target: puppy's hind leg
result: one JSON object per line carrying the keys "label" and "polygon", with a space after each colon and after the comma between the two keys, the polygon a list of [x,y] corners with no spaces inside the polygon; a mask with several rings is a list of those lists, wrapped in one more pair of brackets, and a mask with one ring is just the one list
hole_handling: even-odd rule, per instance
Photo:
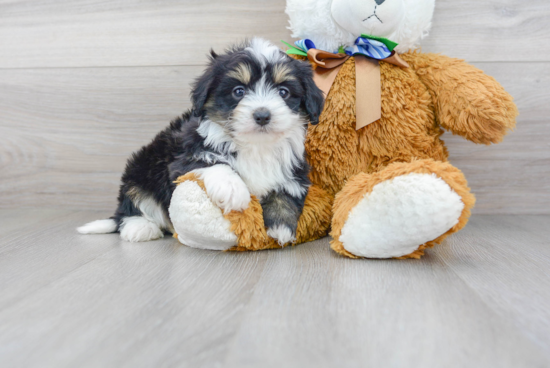
{"label": "puppy's hind leg", "polygon": [[120,236],[123,240],[131,242],[143,242],[158,239],[165,235],[158,225],[142,216],[132,216],[130,217],[124,217],[121,222],[120,227]]}
{"label": "puppy's hind leg", "polygon": [[121,213],[119,224],[119,230],[121,239],[132,242],[143,242],[158,239],[164,236],[164,229],[172,230],[172,226],[164,210],[151,196],[142,194],[134,197],[132,201],[127,197],[123,200],[117,211],[117,215]]}

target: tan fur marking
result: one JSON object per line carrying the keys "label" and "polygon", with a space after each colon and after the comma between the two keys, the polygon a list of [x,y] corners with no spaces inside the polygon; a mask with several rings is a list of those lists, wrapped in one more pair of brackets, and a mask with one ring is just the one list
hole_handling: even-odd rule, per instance
{"label": "tan fur marking", "polygon": [[292,75],[289,73],[291,72],[289,68],[285,65],[278,64],[274,66],[273,73],[273,79],[274,83],[279,84],[285,81],[291,80],[295,80],[296,78]]}
{"label": "tan fur marking", "polygon": [[143,199],[144,196],[142,192],[139,188],[135,187],[132,187],[127,190],[126,195],[131,199],[134,204],[139,201]]}
{"label": "tan fur marking", "polygon": [[239,64],[236,68],[228,73],[227,76],[238,80],[244,84],[248,84],[250,82],[251,78],[251,72],[250,67],[246,64]]}

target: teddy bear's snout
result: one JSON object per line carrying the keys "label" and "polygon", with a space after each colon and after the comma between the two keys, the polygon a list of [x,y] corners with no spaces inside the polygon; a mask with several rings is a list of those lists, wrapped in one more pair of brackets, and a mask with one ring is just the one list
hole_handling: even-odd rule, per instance
{"label": "teddy bear's snout", "polygon": [[384,0],[375,0],[376,4],[379,5],[380,5],[386,1]]}

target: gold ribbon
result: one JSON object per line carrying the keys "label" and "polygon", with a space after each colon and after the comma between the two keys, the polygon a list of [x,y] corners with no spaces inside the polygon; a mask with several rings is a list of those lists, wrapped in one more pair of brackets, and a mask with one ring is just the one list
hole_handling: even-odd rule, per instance
{"label": "gold ribbon", "polygon": [[[380,119],[381,117],[381,92],[380,69],[379,61],[362,55],[355,55],[356,75],[356,131]],[[314,71],[314,80],[316,84],[323,92],[327,96],[342,65],[351,57],[346,54],[336,54],[316,49],[309,49],[307,53],[308,59],[317,66]],[[391,55],[382,61],[401,67],[408,68],[408,63],[401,59],[398,54],[393,51]]]}

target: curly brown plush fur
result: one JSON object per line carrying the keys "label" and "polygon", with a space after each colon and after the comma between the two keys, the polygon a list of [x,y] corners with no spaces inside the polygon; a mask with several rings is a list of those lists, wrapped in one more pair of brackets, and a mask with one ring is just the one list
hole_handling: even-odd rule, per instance
{"label": "curly brown plush fur", "polygon": [[339,193],[347,179],[360,172],[372,173],[380,170],[394,162],[409,162],[415,159],[430,159],[447,162],[448,152],[441,137],[444,128],[475,142],[488,144],[500,142],[508,130],[514,128],[517,111],[512,99],[495,80],[474,67],[459,60],[439,55],[414,52],[400,55],[410,66],[407,70],[381,61],[381,79],[382,119],[357,131],[355,129],[355,64],[353,58],[349,59],[341,69],[326,100],[320,124],[309,128],[306,145],[312,170],[310,176],[313,182],[333,194]]}

